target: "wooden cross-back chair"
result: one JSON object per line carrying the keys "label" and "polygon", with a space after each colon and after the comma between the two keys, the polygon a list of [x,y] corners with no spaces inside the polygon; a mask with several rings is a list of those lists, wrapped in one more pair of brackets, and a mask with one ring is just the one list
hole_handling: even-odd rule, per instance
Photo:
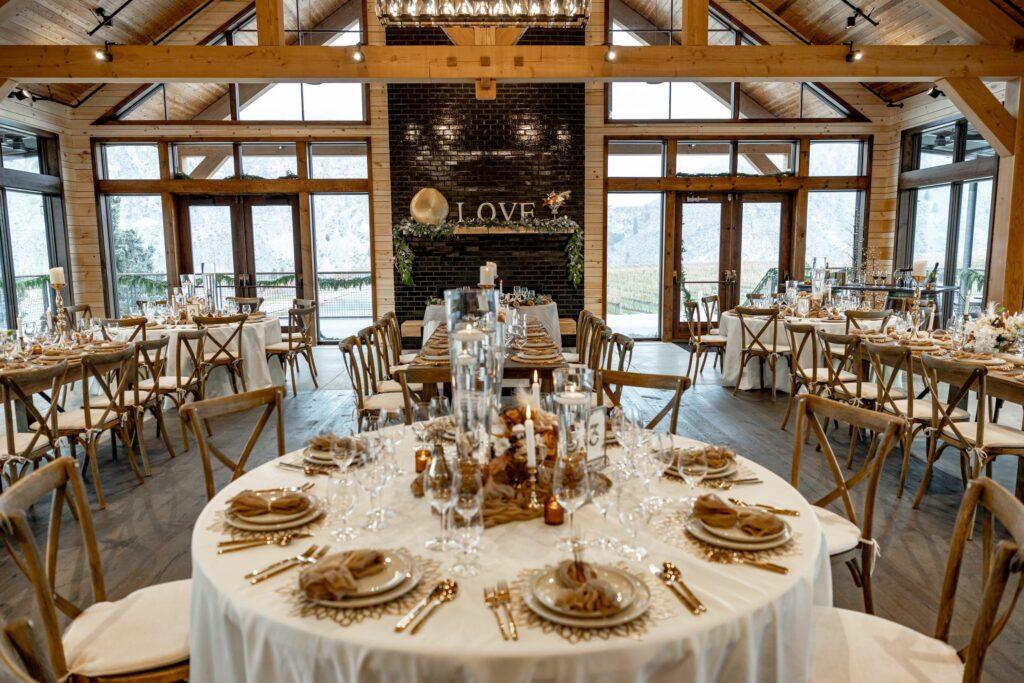
{"label": "wooden cross-back chair", "polygon": [[[845,313],[845,333],[848,334],[855,330],[875,329],[884,332],[887,323],[892,314],[892,310],[883,310],[879,311],[867,310],[847,310]],[[873,324],[877,321],[877,325]]]}
{"label": "wooden cross-back chair", "polygon": [[[692,367],[692,381],[695,385],[698,377],[703,371],[708,355],[714,352],[713,368],[722,367],[727,338],[715,333],[704,333],[696,302],[689,300],[684,302],[684,308],[689,334],[688,343],[690,351],[687,368],[687,376],[691,376]],[[713,305],[717,308],[717,296]],[[708,309],[705,307],[706,314]]]}
{"label": "wooden cross-back chair", "polygon": [[391,351],[391,365],[394,366],[410,362],[415,359],[417,354],[413,352],[403,353],[402,348],[402,336],[401,327],[397,315],[392,311],[388,311],[378,321],[387,331],[389,347]]}
{"label": "wooden cross-back chair", "polygon": [[[40,411],[34,398],[38,393],[54,397],[63,385],[67,371],[67,363],[63,361],[51,366],[0,371],[0,392],[4,406],[4,426],[3,445],[0,449],[0,491],[4,483],[11,484],[41,459],[46,457],[52,452],[60,455],[58,417],[59,409],[56,401],[40,401],[48,406],[44,412]],[[18,405],[22,406],[30,425],[28,431],[18,431],[15,411]]]}
{"label": "wooden cross-back chair", "polygon": [[249,314],[258,312],[264,302],[264,297],[226,297],[227,302],[234,305],[239,313]]}
{"label": "wooden cross-back chair", "polygon": [[[934,464],[946,448],[952,447],[960,453],[961,475],[966,486],[967,479],[981,476],[982,470],[991,477],[992,462],[998,457],[1006,455],[1024,457],[1024,431],[994,422],[989,414],[989,372],[987,367],[964,360],[948,360],[922,353],[920,360],[926,385],[931,393],[932,421],[930,426],[936,437],[930,445],[925,472],[913,505],[915,509],[919,506],[929,486]],[[958,419],[957,410],[973,392],[977,399],[975,420],[962,419],[962,408]],[[1017,403],[1024,402],[1024,391],[1017,388],[1015,383],[1002,382],[1003,397]],[[941,399],[940,384],[950,385],[947,399]]]}
{"label": "wooden cross-back chair", "polygon": [[595,391],[598,396],[607,396],[612,407],[621,406],[624,388],[631,387],[646,389],[655,389],[674,392],[668,401],[648,423],[645,428],[652,429],[658,425],[666,415],[669,416],[669,431],[673,434],[677,433],[682,397],[691,384],[689,377],[671,375],[600,370],[595,373]]}
{"label": "wooden cross-back chair", "polygon": [[720,309],[720,299],[719,295],[708,295],[701,298],[701,306],[704,312],[706,322],[709,327],[708,334],[712,334],[716,335],[720,333],[719,328],[715,326],[719,319]]}
{"label": "wooden cross-back chair", "polygon": [[368,395],[380,393],[379,385],[384,383],[389,378],[387,374],[387,361],[383,329],[376,325],[371,325],[356,332],[359,343],[357,348],[360,368],[363,378],[363,387]]}
{"label": "wooden cross-back chair", "polygon": [[[106,341],[117,341],[130,343],[135,341],[147,339],[146,325],[148,320],[146,317],[121,317],[123,318],[105,319],[99,319],[102,338]],[[127,338],[120,338],[120,335],[112,336],[109,328],[115,328],[121,330],[131,330],[128,334]]]}
{"label": "wooden cross-back chair", "polygon": [[[137,383],[140,393],[155,390],[160,399],[170,400],[179,410],[190,394],[195,400],[201,400],[203,396],[200,376],[204,345],[205,331],[198,330],[180,330],[176,332],[174,367],[172,375],[165,374],[141,379]],[[179,420],[185,453],[190,449],[187,426],[184,419],[179,412]],[[166,430],[161,414],[158,418],[161,432],[165,434]],[[173,456],[173,452],[169,447],[169,451]]]}
{"label": "wooden cross-back chair", "polygon": [[140,484],[144,481],[132,448],[132,441],[124,425],[131,416],[131,408],[124,399],[130,391],[135,374],[135,349],[133,344],[116,351],[85,353],[80,361],[81,408],[62,412],[58,421],[59,433],[74,443],[82,445],[86,454],[86,459],[90,465],[99,506],[105,509],[105,502],[100,475],[97,446],[104,432],[111,432],[112,444],[115,434],[125,446],[132,470]]}
{"label": "wooden cross-back chair", "polygon": [[313,356],[313,352],[315,328],[315,308],[293,308],[288,311],[289,321],[289,333],[282,342],[266,345],[266,353],[268,360],[273,357],[277,358],[281,364],[283,369],[286,364],[289,368],[293,392],[293,396],[297,396],[296,366],[300,357],[304,359],[310,369],[311,377],[315,387],[319,388]]}
{"label": "wooden cross-back chair", "polygon": [[[369,378],[363,365],[366,354],[360,339],[356,336],[350,336],[340,341],[338,345],[343,359],[343,364],[351,384],[356,401],[357,421],[357,428],[360,432],[380,410],[396,410],[405,407],[404,391],[377,393],[373,393],[368,384]],[[450,370],[446,369],[449,374],[450,381]]]}
{"label": "wooden cross-back chair", "polygon": [[589,331],[589,337],[584,356],[579,360],[592,370],[596,371],[602,367],[611,339],[612,332],[603,319],[595,317],[590,320]]}
{"label": "wooden cross-back chair", "polygon": [[47,658],[42,644],[37,637],[31,622],[24,618],[19,618],[6,623],[0,618],[0,680],[4,683],[58,683]]}
{"label": "wooden cross-back chair", "polygon": [[[926,382],[924,396],[918,396],[919,380],[917,371],[919,364],[912,350],[908,347],[897,344],[881,344],[866,341],[861,345],[871,365],[875,380],[876,408],[901,418],[906,424],[901,445],[903,459],[896,497],[902,497],[909,470],[913,440],[922,433],[926,436],[927,452],[932,453],[932,443],[935,437],[933,430],[929,429],[933,422],[932,403]],[[968,412],[956,405],[950,415],[956,422],[969,419]],[[906,383],[903,387],[898,386],[899,382]]]}
{"label": "wooden cross-back chair", "polygon": [[[211,455],[232,471],[231,482],[244,474],[247,461],[264,428],[272,415],[276,412],[276,432],[278,457],[284,455],[283,411],[280,388],[271,386],[244,393],[196,401],[185,405],[179,410],[188,423],[197,441],[202,463],[208,499],[212,499],[215,493]],[[217,418],[242,413],[259,407],[263,408],[237,459],[233,460],[214,443],[207,438],[207,433],[213,432],[208,421]]]}
{"label": "wooden cross-back chair", "polygon": [[575,347],[575,351],[564,352],[563,357],[566,361],[574,363],[583,362],[586,356],[587,345],[589,341],[590,333],[590,323],[594,316],[592,312],[586,309],[582,309],[578,317],[576,326]]}
{"label": "wooden cross-back chair", "polygon": [[738,393],[746,366],[752,360],[757,359],[759,364],[759,376],[760,388],[764,390],[764,364],[767,363],[771,373],[771,388],[773,402],[777,392],[776,381],[778,360],[790,358],[791,352],[788,345],[778,343],[778,320],[779,312],[777,308],[740,307],[732,309],[740,322],[741,334],[741,345],[739,369],[733,392],[734,396]]}
{"label": "wooden cross-back chair", "polygon": [[[841,680],[850,683],[926,680],[930,683],[980,683],[987,653],[1012,616],[1019,601],[1024,571],[1024,504],[988,477],[969,482],[956,520],[941,588],[935,628],[931,637],[895,622],[874,616],[837,608],[815,607],[812,618],[809,677],[813,681]],[[982,554],[982,590],[980,600],[972,603],[974,618],[968,642],[959,649],[950,643],[957,593],[964,565],[966,547],[978,511],[985,521]],[[1005,530],[1003,539],[995,542],[996,521]],[[968,580],[976,581],[977,574],[971,572]],[[1006,600],[1007,587],[1012,591]],[[1003,601],[1007,605],[1000,615]]]}
{"label": "wooden cross-back chair", "polygon": [[164,422],[162,406],[162,396],[158,388],[157,380],[164,375],[166,363],[166,354],[170,341],[168,336],[136,343],[136,373],[132,388],[131,405],[136,419],[134,432],[146,475],[150,475],[150,467],[146,450],[143,429],[144,416],[147,411],[152,414],[156,422],[159,433],[171,459],[176,456]]}
{"label": "wooden cross-back chair", "polygon": [[[823,529],[830,558],[842,560],[850,570],[856,585],[862,589],[865,611],[873,613],[872,575],[878,547],[873,535],[874,507],[879,482],[888,455],[901,440],[904,423],[897,417],[811,394],[804,394],[796,400],[797,424],[794,442],[791,476],[792,487],[799,489],[800,468],[806,433],[813,434],[833,480],[834,488],[811,505]],[[823,427],[822,420],[847,424],[879,435],[879,442],[873,453],[851,477],[845,477]],[[850,493],[862,481],[866,482],[862,513],[859,517]],[[840,500],[845,517],[824,507],[836,500]]]}
{"label": "wooden cross-back chair", "polygon": [[[317,331],[316,326],[318,305],[315,299],[295,298],[292,302],[292,308],[302,310],[308,309],[314,311],[312,322],[310,329],[312,333],[309,337],[311,345],[311,349],[316,346],[317,340]],[[296,330],[291,328],[291,323],[287,329],[282,329],[282,339],[295,338],[303,338],[303,330]],[[315,354],[311,352],[308,357],[311,363],[311,374],[315,375],[319,374],[315,359]]]}
{"label": "wooden cross-back chair", "polygon": [[[206,335],[203,349],[204,355],[201,361],[200,379],[203,385],[203,393],[205,397],[205,384],[213,371],[218,368],[223,368],[228,372],[233,392],[238,393],[237,381],[241,383],[242,391],[248,391],[245,377],[243,348],[244,328],[248,318],[246,314],[219,317],[195,316],[194,321],[199,329],[205,330]],[[227,337],[221,341],[214,331],[222,326],[232,327]]]}
{"label": "wooden cross-back chair", "polygon": [[[787,427],[794,401],[798,392],[802,389],[808,393],[819,394],[825,392],[831,379],[831,372],[825,365],[817,334],[817,328],[814,324],[785,322],[784,326],[791,351],[789,367],[790,373],[790,388],[785,415],[781,427],[784,431]],[[810,356],[810,366],[805,366],[801,359]]]}
{"label": "wooden cross-back chair", "polygon": [[627,335],[620,333],[612,333],[609,337],[605,360],[602,367],[609,370],[628,371],[630,366],[635,345],[635,341]]}
{"label": "wooden cross-back chair", "polygon": [[[0,536],[19,570],[29,581],[40,617],[48,663],[59,680],[126,682],[185,680],[188,676],[188,636],[191,581],[187,580],[147,586],[120,600],[108,601],[98,546],[80,472],[71,457],[61,457],[29,474],[0,496]],[[63,511],[65,503],[78,526],[82,543],[73,545],[73,551],[84,563],[94,603],[83,608],[62,594],[58,569]],[[29,510],[50,496],[50,508],[45,557],[40,552],[29,520],[39,516]],[[62,635],[58,611],[71,620]]]}
{"label": "wooden cross-back chair", "polygon": [[440,384],[451,386],[452,380],[451,372],[448,367],[426,366],[403,366],[395,370],[395,377],[402,389],[401,393],[405,415],[406,424],[412,424],[416,416],[416,408],[428,398],[423,394],[423,387],[430,387],[433,393],[433,388]]}
{"label": "wooden cross-back chair", "polygon": [[[74,305],[68,305],[64,306],[65,320],[66,324],[72,329],[77,329],[79,322],[89,322],[93,319],[91,305],[87,304],[78,304]],[[55,315],[53,321],[55,324]]]}

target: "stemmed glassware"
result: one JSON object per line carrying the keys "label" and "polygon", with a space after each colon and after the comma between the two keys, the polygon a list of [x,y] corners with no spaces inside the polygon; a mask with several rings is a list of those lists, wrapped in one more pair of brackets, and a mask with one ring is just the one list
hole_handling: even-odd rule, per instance
{"label": "stemmed glassware", "polygon": [[569,536],[559,544],[560,548],[574,550],[581,545],[576,533],[575,524],[575,512],[590,499],[591,489],[591,479],[585,451],[559,456],[555,463],[552,482],[552,493],[560,506],[568,512],[569,518]]}
{"label": "stemmed glassware", "polygon": [[451,415],[451,405],[448,397],[443,395],[436,395],[431,398],[428,407],[428,417],[433,420]]}
{"label": "stemmed glassware", "polygon": [[691,494],[680,499],[687,511],[691,511],[696,498],[697,488],[708,473],[708,463],[705,449],[701,447],[695,447],[680,450],[674,467],[690,489]]}
{"label": "stemmed glassware", "polygon": [[620,552],[629,559],[640,562],[647,556],[648,552],[639,542],[640,533],[648,521],[650,512],[637,488],[625,482],[618,488],[617,501],[617,518],[625,533],[626,540],[620,545]]}
{"label": "stemmed glassware", "polygon": [[454,544],[458,550],[458,558],[452,569],[453,574],[460,576],[475,576],[478,572],[478,552],[483,529],[483,516],[482,509],[484,496],[481,466],[474,462],[458,462],[455,468],[458,473],[456,477],[457,484],[454,488],[455,494],[451,511],[451,528]]}
{"label": "stemmed glassware", "polygon": [[358,498],[358,493],[354,479],[348,471],[348,465],[344,465],[339,460],[339,466],[330,471],[328,482],[329,486],[328,501],[332,514],[332,527],[330,533],[331,537],[340,542],[351,540],[357,537],[359,532],[348,524],[348,520],[356,505]]}
{"label": "stemmed glassware", "polygon": [[448,522],[450,511],[454,501],[454,490],[458,483],[456,479],[457,475],[453,466],[448,463],[446,456],[434,454],[423,476],[423,486],[425,495],[429,501],[433,511],[439,515],[441,523],[440,528],[440,535],[427,541],[424,546],[431,551],[441,551],[450,545],[449,526]]}
{"label": "stemmed glassware", "polygon": [[372,531],[380,531],[386,528],[388,523],[388,515],[379,505],[380,496],[389,480],[387,464],[377,445],[370,443],[370,448],[364,456],[363,464],[360,472],[359,483],[368,496],[370,505],[368,512],[368,521],[366,528]]}

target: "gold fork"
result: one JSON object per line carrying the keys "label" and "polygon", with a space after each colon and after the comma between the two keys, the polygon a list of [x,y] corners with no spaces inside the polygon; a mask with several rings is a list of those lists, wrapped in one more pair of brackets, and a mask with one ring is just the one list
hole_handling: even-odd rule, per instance
{"label": "gold fork", "polygon": [[790,570],[786,567],[772,562],[760,561],[749,559],[741,555],[737,552],[711,548],[704,548],[703,551],[706,558],[710,561],[725,564],[741,564],[784,575]]}
{"label": "gold fork", "polygon": [[778,515],[791,516],[800,516],[800,512],[796,510],[787,509],[759,503],[750,503],[731,497],[728,500],[733,504],[739,507],[750,508],[758,508]]}
{"label": "gold fork", "polygon": [[518,629],[511,608],[511,594],[508,582],[503,579],[498,581],[496,585],[497,591],[497,598],[505,613],[509,626],[510,633],[513,640],[518,640]]}
{"label": "gold fork", "polygon": [[291,533],[276,537],[270,537],[248,541],[230,542],[222,542],[221,547],[217,550],[218,554],[223,554],[256,547],[271,545],[277,545],[281,547],[287,546],[295,539],[312,537],[312,533]]}
{"label": "gold fork", "polygon": [[484,600],[494,615],[500,632],[504,640],[509,640],[509,636],[501,617],[499,610],[497,597],[495,593],[495,589],[484,587],[483,592]]}

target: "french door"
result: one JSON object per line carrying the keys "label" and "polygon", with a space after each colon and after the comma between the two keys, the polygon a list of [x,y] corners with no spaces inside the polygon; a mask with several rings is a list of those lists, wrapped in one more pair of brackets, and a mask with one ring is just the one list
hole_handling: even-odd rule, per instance
{"label": "french door", "polygon": [[264,297],[263,308],[268,314],[285,318],[294,298],[302,296],[302,277],[297,196],[228,196],[206,197],[180,196],[178,200],[179,269],[181,274],[217,272],[220,292],[226,296]]}
{"label": "french door", "polygon": [[715,325],[717,317],[707,321],[701,298],[712,295],[719,295],[719,312],[746,303],[748,294],[770,294],[777,291],[778,284],[787,274],[792,252],[791,196],[784,193],[678,193],[674,223],[673,286],[673,338],[680,339],[689,336],[684,301],[696,301],[702,324]]}

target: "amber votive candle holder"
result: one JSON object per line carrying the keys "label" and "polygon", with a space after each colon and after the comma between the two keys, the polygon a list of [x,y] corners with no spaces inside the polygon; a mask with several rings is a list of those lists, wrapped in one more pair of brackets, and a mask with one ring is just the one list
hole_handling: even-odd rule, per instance
{"label": "amber votive candle holder", "polygon": [[560,525],[564,523],[564,510],[553,496],[549,496],[544,505],[544,518],[545,524],[555,526]]}
{"label": "amber votive candle holder", "polygon": [[428,448],[420,448],[415,451],[415,473],[423,473],[427,468],[431,459],[431,450]]}

